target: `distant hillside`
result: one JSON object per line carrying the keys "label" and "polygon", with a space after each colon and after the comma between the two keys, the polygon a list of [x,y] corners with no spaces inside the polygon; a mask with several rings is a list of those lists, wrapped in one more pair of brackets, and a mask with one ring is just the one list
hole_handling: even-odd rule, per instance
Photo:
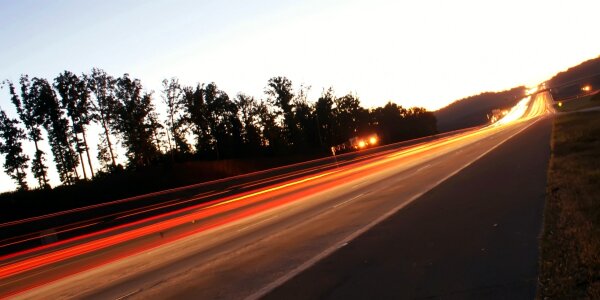
{"label": "distant hillside", "polygon": [[439,110],[434,113],[438,121],[437,125],[439,132],[445,132],[484,124],[488,122],[487,117],[494,109],[505,109],[513,106],[524,96],[526,88],[523,85],[512,89],[500,92],[486,92],[478,95],[472,96],[458,100]]}
{"label": "distant hillside", "polygon": [[[438,121],[437,126],[439,131],[443,132],[465,128],[484,124],[488,121],[486,116],[496,109],[504,109],[512,107],[522,98],[525,93],[526,88],[523,86],[496,93],[492,92],[487,92],[458,100],[439,110],[434,113]],[[552,94],[555,99],[563,99],[583,94],[582,87],[586,85],[591,85],[593,91],[600,88],[600,56],[584,62],[565,71],[559,73],[546,82]]]}
{"label": "distant hillside", "polygon": [[547,86],[549,87],[552,94],[555,99],[562,99],[576,96],[582,93],[581,88],[585,85],[591,85],[593,90],[600,88],[600,56],[598,57],[584,62],[565,71],[558,73],[547,82]]}

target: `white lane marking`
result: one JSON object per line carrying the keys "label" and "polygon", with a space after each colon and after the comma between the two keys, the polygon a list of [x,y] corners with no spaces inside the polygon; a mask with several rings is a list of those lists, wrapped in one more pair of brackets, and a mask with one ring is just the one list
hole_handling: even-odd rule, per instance
{"label": "white lane marking", "polygon": [[472,160],[440,180],[429,186],[423,191],[413,196],[403,203],[394,208],[370,223],[354,232],[312,258],[303,263],[289,272],[245,298],[248,300],[256,300],[261,298],[276,288],[280,286],[302,272],[306,270],[318,262],[331,254],[340,248],[339,245],[346,244],[397,212],[401,209],[420,197],[427,192],[456,174],[512,138],[539,121],[545,118],[539,118],[530,124],[500,142]]}
{"label": "white lane marking", "polygon": [[428,164],[416,170],[415,173],[417,173],[421,171],[430,167],[431,167],[431,164]]}
{"label": "white lane marking", "polygon": [[333,208],[337,208],[337,207],[347,203],[356,199],[366,194],[367,193],[362,193],[350,199],[337,204],[333,206]]}
{"label": "white lane marking", "polygon": [[117,298],[114,300],[120,300],[125,299],[139,292],[140,292],[139,288],[138,290],[136,290],[123,296]]}
{"label": "white lane marking", "polygon": [[275,215],[270,217],[257,222],[253,223],[238,230],[236,231],[239,232],[240,232],[252,227],[253,227],[259,224],[263,223],[267,221],[275,218],[279,216],[277,215]]}
{"label": "white lane marking", "polygon": [[353,190],[368,184],[370,183],[370,180],[367,180],[363,181],[359,183],[354,185],[351,189],[352,190]]}

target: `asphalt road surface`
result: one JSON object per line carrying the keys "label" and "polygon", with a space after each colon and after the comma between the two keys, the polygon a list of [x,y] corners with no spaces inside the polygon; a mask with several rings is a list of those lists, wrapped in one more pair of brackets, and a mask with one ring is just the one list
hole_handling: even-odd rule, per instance
{"label": "asphalt road surface", "polygon": [[[535,269],[536,253],[527,252],[537,247],[535,237],[540,225],[541,205],[531,202],[530,223],[523,225],[524,211],[517,195],[528,192],[527,186],[536,191],[545,183],[534,179],[520,183],[522,178],[545,172],[549,139],[548,94],[538,94],[522,111],[515,110],[516,119],[501,126],[493,126],[390,151],[339,167],[287,178],[226,195],[216,200],[109,229],[76,239],[2,258],[0,265],[0,297],[49,299],[66,298],[109,299],[129,298],[220,299],[258,298],[262,296],[329,296],[360,295],[344,287],[350,282],[364,283],[363,291],[376,288],[363,279],[369,274],[387,276],[394,263],[401,269],[406,261],[399,254],[423,253],[423,257],[413,256],[421,271],[427,263],[420,260],[430,256],[429,266],[437,271],[411,279],[420,284],[400,285],[391,278],[371,279],[385,283],[392,295],[415,297],[426,294],[422,290],[445,294],[482,285],[455,284],[454,278],[481,277],[483,283],[500,283],[486,277],[531,279],[530,273],[516,274],[508,268],[514,264],[510,258],[522,259],[523,269]],[[353,259],[362,254],[380,256],[379,266],[366,269],[352,268],[348,274],[344,268],[357,265]],[[493,256],[481,258],[507,267],[506,271],[486,273],[492,267],[470,268],[468,263],[484,254]],[[382,237],[361,250],[377,252],[346,253],[372,234]],[[519,153],[503,150],[508,147],[533,155],[536,159],[517,159]],[[398,248],[420,237],[440,244],[415,244]],[[384,227],[408,212],[399,228]],[[486,161],[495,156],[491,165],[513,168],[494,171]],[[448,184],[464,177],[470,173],[473,181]],[[511,243],[513,247],[505,251],[496,247],[500,243]],[[411,277],[408,270],[398,269],[398,277]],[[325,264],[332,268],[330,273],[317,272]],[[522,233],[514,240],[511,229]],[[329,262],[339,256],[340,265]],[[390,230],[399,232],[397,238],[390,234]],[[302,294],[294,290],[305,285]],[[522,284],[524,290],[531,291],[527,284]],[[518,280],[500,282],[509,285]],[[392,251],[378,243],[385,243]],[[519,143],[524,138],[528,143]]]}
{"label": "asphalt road surface", "polygon": [[270,293],[265,299],[514,299],[533,299],[535,295],[537,268],[538,245],[545,194],[547,165],[550,153],[551,119],[545,119],[482,158],[427,193],[416,201],[348,244],[338,251]]}

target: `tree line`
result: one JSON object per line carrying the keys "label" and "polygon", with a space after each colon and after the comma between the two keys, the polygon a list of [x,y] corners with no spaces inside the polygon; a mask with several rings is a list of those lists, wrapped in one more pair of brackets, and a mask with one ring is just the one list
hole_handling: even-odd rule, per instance
{"label": "tree line", "polygon": [[[332,88],[324,90],[314,103],[307,100],[308,87],[302,86],[295,91],[291,81],[285,77],[273,77],[267,81],[264,100],[241,93],[232,98],[214,83],[187,86],[180,84],[177,78],[163,79],[160,97],[166,109],[161,117],[157,112],[154,93],[144,90],[141,81],[126,74],[120,77],[114,77],[95,67],[90,73],[78,75],[68,71],[61,73],[51,82],[44,78],[21,76],[17,84],[5,79],[1,85],[7,88],[18,118],[11,118],[0,108],[0,153],[5,155],[4,170],[17,183],[19,190],[28,190],[26,175],[29,168],[39,188],[49,188],[47,156],[39,146],[44,142],[49,144],[56,169],[63,184],[72,184],[82,179],[91,179],[100,172],[104,174],[125,168],[134,169],[170,161],[204,160],[313,153],[328,151],[329,147],[343,143],[353,136],[376,132],[388,143],[437,133],[435,116],[422,108],[404,108],[391,102],[373,109],[362,108],[358,97],[350,93],[337,98]],[[95,171],[87,131],[93,123],[100,127],[100,134],[96,156],[102,166]],[[117,147],[124,147],[127,161],[125,167],[117,163]],[[25,140],[32,142],[35,148],[31,159],[22,147]],[[46,142],[42,130],[46,132]]]}

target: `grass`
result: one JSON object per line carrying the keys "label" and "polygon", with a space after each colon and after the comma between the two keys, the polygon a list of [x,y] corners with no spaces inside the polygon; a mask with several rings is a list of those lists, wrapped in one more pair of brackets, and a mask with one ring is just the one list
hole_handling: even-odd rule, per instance
{"label": "grass", "polygon": [[548,172],[547,196],[544,217],[544,227],[540,246],[541,248],[538,299],[600,299],[600,111],[591,111],[557,116],[553,125],[552,155]]}
{"label": "grass", "polygon": [[558,103],[554,104],[554,108],[555,108],[557,112],[571,112],[584,109],[600,106],[600,92],[598,94],[587,96],[565,101],[561,101],[563,106],[559,106]]}

